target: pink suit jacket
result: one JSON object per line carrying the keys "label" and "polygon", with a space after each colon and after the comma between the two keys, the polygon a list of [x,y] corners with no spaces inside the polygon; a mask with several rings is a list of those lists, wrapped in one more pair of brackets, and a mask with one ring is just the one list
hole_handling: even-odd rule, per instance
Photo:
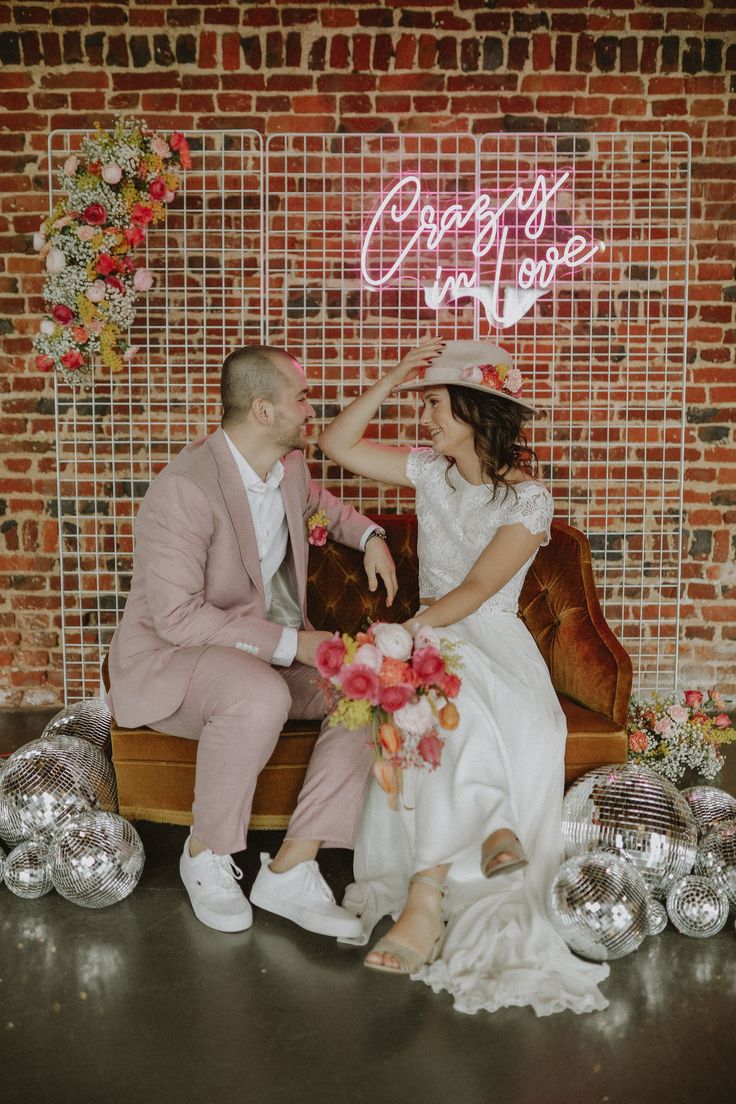
{"label": "pink suit jacket", "polygon": [[[136,539],[132,585],[121,620],[112,639],[109,656],[112,708],[117,723],[127,728],[148,724],[171,715],[181,705],[194,667],[205,648],[214,645],[236,646],[270,663],[283,628],[267,620],[256,535],[242,479],[221,429],[185,447],[155,479],[144,497],[135,524]],[[285,471],[281,487],[290,537],[287,553],[305,628],[310,628],[305,611],[309,545],[306,519],[318,509],[328,516],[330,538],[357,549],[370,520],[344,504],[311,480],[303,453],[296,449],[283,459]]]}

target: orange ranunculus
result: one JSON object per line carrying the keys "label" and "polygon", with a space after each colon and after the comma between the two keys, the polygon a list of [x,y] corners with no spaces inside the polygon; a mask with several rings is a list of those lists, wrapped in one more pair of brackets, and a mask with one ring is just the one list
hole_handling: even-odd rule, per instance
{"label": "orange ranunculus", "polygon": [[87,342],[89,338],[89,334],[85,327],[80,325],[72,327],[70,332],[73,340],[79,344],[83,344]]}
{"label": "orange ranunculus", "polygon": [[394,725],[390,723],[384,723],[380,725],[378,733],[380,743],[390,754],[394,754],[398,751],[400,744],[400,740],[399,735]]}
{"label": "orange ranunculus", "polygon": [[439,717],[440,723],[443,728],[450,730],[454,730],[458,726],[460,717],[458,710],[453,702],[449,702],[440,710]]}

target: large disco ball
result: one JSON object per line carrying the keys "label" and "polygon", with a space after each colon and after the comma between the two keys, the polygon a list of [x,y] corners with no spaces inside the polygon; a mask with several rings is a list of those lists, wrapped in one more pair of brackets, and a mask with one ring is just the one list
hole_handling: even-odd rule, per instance
{"label": "large disco ball", "polygon": [[103,812],[83,814],[65,823],[55,834],[52,855],[52,881],[57,891],[70,902],[89,908],[100,908],[119,902],[132,892],[139,880],[143,869],[145,854],[139,835],[128,821],[116,814]]}
{"label": "large disco ball", "polygon": [[51,719],[41,734],[43,738],[50,738],[59,735],[69,735],[83,739],[102,750],[106,750],[110,743],[111,713],[103,698],[97,697],[83,700],[72,704],[64,708]]}
{"label": "large disco ball", "polygon": [[736,818],[736,798],[724,791],[710,786],[696,786],[684,789],[680,791],[690,807],[701,839],[718,823]]}
{"label": "large disco ball", "polygon": [[696,853],[697,832],[691,811],[686,801],[672,784],[651,769],[633,764],[614,764],[589,771],[569,787],[563,802],[563,835],[567,857],[606,847],[615,848],[633,862],[644,878],[651,892],[659,897],[664,897],[676,880],[691,871]]}
{"label": "large disco ball", "polygon": [[86,741],[72,736],[57,736],[51,739],[40,738],[25,745],[12,754],[0,779],[0,837],[9,843],[16,844],[42,832],[69,817],[91,809],[117,809],[116,783],[112,764],[102,752]]}
{"label": "large disco ball", "polygon": [[667,912],[674,925],[681,933],[691,937],[706,938],[716,934],[725,926],[729,912],[728,900],[725,893],[706,878],[696,875],[691,875],[682,878],[672,887],[667,897]]}
{"label": "large disco ball", "polygon": [[725,893],[732,908],[736,909],[736,819],[719,823],[706,835],[699,845],[696,859],[695,870],[697,874],[704,876]]}
{"label": "large disco ball", "polygon": [[645,881],[634,865],[623,858],[608,853],[596,852],[569,858],[559,868],[548,894],[548,909],[552,924],[571,949],[583,957],[597,961],[616,959],[636,950],[650,932],[649,895]]}
{"label": "large disco ball", "polygon": [[0,846],[0,883],[2,883],[4,874],[5,865],[6,857],[5,853]]}
{"label": "large disco ball", "polygon": [[47,840],[34,838],[21,843],[12,850],[8,856],[5,869],[5,882],[9,890],[19,897],[28,898],[38,898],[48,893],[52,887],[49,844]]}

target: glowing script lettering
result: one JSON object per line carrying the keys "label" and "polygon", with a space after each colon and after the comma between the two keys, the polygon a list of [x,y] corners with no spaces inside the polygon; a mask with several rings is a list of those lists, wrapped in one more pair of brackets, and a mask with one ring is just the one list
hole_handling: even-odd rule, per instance
{"label": "glowing script lettering", "polygon": [[[490,193],[481,192],[466,206],[456,201],[443,209],[424,198],[419,175],[402,176],[383,198],[367,228],[361,251],[361,274],[367,285],[379,289],[400,275],[407,277],[410,262],[418,269],[420,251],[425,250],[436,255],[434,280],[422,282],[426,304],[434,309],[463,298],[475,298],[482,306],[490,323],[502,328],[510,327],[531,310],[535,302],[548,291],[559,272],[574,272],[606,248],[603,242],[591,240],[553,225],[555,241],[545,248],[539,240],[550,230],[550,202],[571,177],[567,170],[551,181],[540,173],[529,188],[517,186],[496,205]],[[445,274],[439,260],[440,248],[452,246],[468,239],[470,270],[461,268]],[[516,264],[513,284],[501,287],[502,268],[513,263],[507,254],[510,230],[514,229],[514,242],[520,241],[535,250]],[[490,282],[479,283],[478,264],[493,251]],[[391,256],[392,243],[398,238],[399,244]],[[556,239],[565,234],[569,235],[561,245]]]}

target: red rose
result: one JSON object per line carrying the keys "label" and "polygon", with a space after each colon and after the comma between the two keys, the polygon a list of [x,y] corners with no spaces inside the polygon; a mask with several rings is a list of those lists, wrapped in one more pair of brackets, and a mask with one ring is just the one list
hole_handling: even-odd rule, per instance
{"label": "red rose", "polygon": [[160,176],[151,182],[149,189],[149,194],[154,201],[159,201],[163,199],[168,189],[164,180]]}
{"label": "red rose", "polygon": [[121,281],[115,276],[108,276],[106,280],[107,287],[111,287],[118,291],[121,295],[125,293],[125,288]]}
{"label": "red rose", "polygon": [[428,765],[432,770],[440,765],[443,743],[434,730],[432,730],[422,737],[417,746],[417,749],[421,757]]}
{"label": "red rose", "polygon": [[75,349],[68,351],[61,359],[62,365],[69,370],[74,370],[80,367],[84,362],[82,355]]}
{"label": "red rose", "polygon": [[318,647],[316,653],[316,665],[319,672],[324,678],[330,678],[338,674],[342,667],[346,652],[344,643],[337,633],[333,638],[322,642]]}
{"label": "red rose", "polygon": [[127,243],[131,246],[135,246],[141,243],[144,238],[144,231],[138,226],[124,229],[124,236]]}
{"label": "red rose", "polygon": [[56,304],[51,311],[52,318],[58,323],[62,325],[67,325],[74,319],[74,313],[70,308],[63,304]]}
{"label": "red rose", "polygon": [[731,721],[729,717],[726,713],[721,713],[713,718],[713,724],[717,727],[723,729],[731,727]]}
{"label": "red rose", "polygon": [[54,365],[53,359],[47,355],[40,355],[35,357],[35,366],[37,370],[45,372],[51,370]]}
{"label": "red rose", "polygon": [[449,699],[454,698],[458,695],[461,687],[461,679],[455,674],[448,672],[438,680],[438,686],[442,693]]}
{"label": "red rose", "polygon": [[376,673],[364,665],[355,663],[344,668],[340,676],[340,685],[343,693],[346,697],[356,700],[366,700],[373,701],[377,698],[379,691],[379,682]]}
{"label": "red rose", "polygon": [[326,527],[317,524],[311,531],[308,540],[310,544],[320,547],[325,545],[327,541],[328,532]]}
{"label": "red rose", "polygon": [[388,713],[392,713],[401,708],[409,702],[413,696],[414,688],[410,685],[405,683],[401,683],[396,685],[387,686],[381,689],[380,693],[379,702],[380,706]]}
{"label": "red rose", "polygon": [[642,730],[638,729],[631,733],[628,741],[630,750],[637,753],[642,753],[646,751],[647,747],[647,736]]}
{"label": "red rose", "polygon": [[441,675],[446,671],[444,661],[436,648],[429,646],[414,653],[412,660],[412,667],[419,681],[425,685],[430,685]]}
{"label": "red rose", "polygon": [[96,263],[97,271],[103,275],[107,275],[114,272],[116,270],[117,266],[116,262],[109,254],[101,253],[98,258]]}
{"label": "red rose", "polygon": [[84,220],[90,225],[95,226],[101,226],[107,219],[107,212],[103,205],[99,204],[91,204],[84,210],[83,215]]}
{"label": "red rose", "polygon": [[684,694],[684,701],[686,706],[691,707],[697,707],[703,702],[703,693],[697,690],[687,690]]}
{"label": "red rose", "polygon": [[153,210],[151,206],[146,204],[136,203],[131,210],[131,220],[135,226],[143,227],[147,225],[153,217]]}

